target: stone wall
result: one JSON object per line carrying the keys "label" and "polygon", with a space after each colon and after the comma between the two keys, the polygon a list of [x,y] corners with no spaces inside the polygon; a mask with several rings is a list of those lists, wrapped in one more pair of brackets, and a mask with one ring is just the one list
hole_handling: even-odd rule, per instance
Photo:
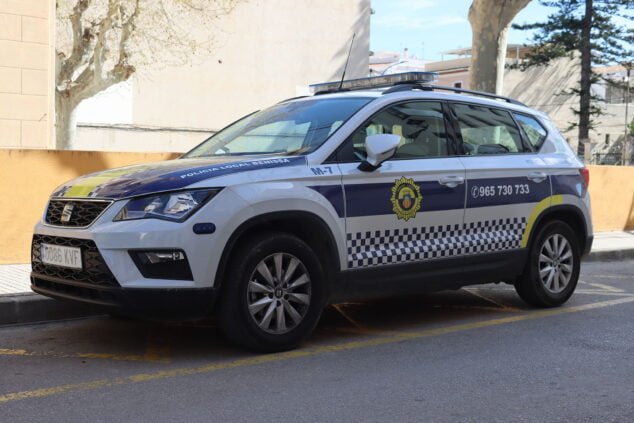
{"label": "stone wall", "polygon": [[0,146],[5,147],[32,148],[45,148],[51,146],[51,135],[52,127],[49,123],[52,115],[52,49],[50,44],[52,28],[50,14],[54,12],[54,1],[46,0],[1,0],[0,5]]}

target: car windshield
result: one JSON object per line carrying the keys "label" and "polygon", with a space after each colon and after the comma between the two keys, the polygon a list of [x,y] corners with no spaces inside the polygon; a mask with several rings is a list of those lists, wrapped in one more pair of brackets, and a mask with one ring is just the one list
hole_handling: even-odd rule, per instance
{"label": "car windshield", "polygon": [[322,98],[281,103],[264,110],[252,114],[236,122],[215,134],[183,156],[183,158],[270,154],[297,155],[306,154],[316,149],[349,118],[372,99],[367,97],[356,97]]}

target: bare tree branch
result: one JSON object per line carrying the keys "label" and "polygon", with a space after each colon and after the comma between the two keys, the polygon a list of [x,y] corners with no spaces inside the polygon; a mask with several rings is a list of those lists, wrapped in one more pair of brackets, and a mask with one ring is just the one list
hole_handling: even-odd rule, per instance
{"label": "bare tree branch", "polygon": [[68,18],[71,24],[73,40],[71,53],[69,57],[62,62],[58,78],[58,82],[60,82],[71,79],[74,70],[84,55],[85,42],[82,21],[82,17],[89,5],[89,0],[79,0],[73,9],[73,13]]}
{"label": "bare tree branch", "polygon": [[210,28],[213,22],[230,12],[238,2],[245,0],[109,0],[57,0],[58,17],[57,24],[58,29],[56,63],[56,121],[58,148],[71,148],[74,128],[73,113],[79,103],[114,85],[127,80],[136,72],[139,66],[178,65],[192,62],[201,53],[210,52],[213,45]]}

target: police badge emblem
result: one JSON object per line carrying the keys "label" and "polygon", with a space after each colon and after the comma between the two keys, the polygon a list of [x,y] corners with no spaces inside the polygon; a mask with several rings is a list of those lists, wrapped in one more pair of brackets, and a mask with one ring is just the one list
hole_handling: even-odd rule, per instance
{"label": "police badge emblem", "polygon": [[391,189],[392,193],[391,200],[393,207],[393,211],[398,218],[406,221],[412,218],[415,218],[416,214],[421,208],[422,196],[419,186],[415,183],[413,179],[402,177],[395,181],[395,185]]}

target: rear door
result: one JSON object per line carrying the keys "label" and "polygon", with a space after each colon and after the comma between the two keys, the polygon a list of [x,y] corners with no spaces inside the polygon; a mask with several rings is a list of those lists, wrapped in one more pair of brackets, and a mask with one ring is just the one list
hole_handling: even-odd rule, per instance
{"label": "rear door", "polygon": [[473,265],[482,269],[488,263],[495,267],[500,267],[515,274],[522,269],[526,243],[534,219],[550,200],[551,191],[550,182],[545,162],[536,154],[510,112],[504,109],[464,103],[453,103],[452,108],[452,117],[463,148],[461,160],[466,170],[465,240],[464,251],[466,265]]}
{"label": "rear door", "polygon": [[[445,106],[439,102],[427,101],[408,101],[389,106],[378,112],[352,134],[338,154],[345,196],[348,268],[354,269],[426,262],[444,258],[459,258],[461,245],[459,235],[463,223],[465,192],[464,188],[465,170],[459,158],[455,156],[455,146],[446,126]],[[387,161],[379,168],[371,172],[362,171],[357,168],[365,156],[365,137],[383,133],[398,134],[401,138],[401,143],[394,158]],[[454,271],[458,271],[462,268],[457,261]]]}

